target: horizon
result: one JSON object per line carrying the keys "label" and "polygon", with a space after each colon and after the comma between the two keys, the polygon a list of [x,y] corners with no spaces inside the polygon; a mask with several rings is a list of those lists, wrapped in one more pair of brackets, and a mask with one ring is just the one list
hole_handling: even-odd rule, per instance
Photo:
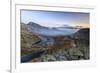
{"label": "horizon", "polygon": [[[84,26],[76,25],[76,26],[69,26],[69,27],[76,27],[76,28],[81,28],[82,29],[82,28],[90,28],[90,27],[83,27]],[[58,27],[66,27],[68,25],[58,26]],[[23,23],[22,21],[21,24],[25,24],[25,25],[28,25],[29,22],[27,24]],[[42,25],[38,24],[39,25],[43,27],[48,27],[48,26],[42,26]],[[49,28],[53,28],[53,27],[49,27]],[[34,22],[33,22],[34,23]],[[37,23],[36,24],[37,24]]]}

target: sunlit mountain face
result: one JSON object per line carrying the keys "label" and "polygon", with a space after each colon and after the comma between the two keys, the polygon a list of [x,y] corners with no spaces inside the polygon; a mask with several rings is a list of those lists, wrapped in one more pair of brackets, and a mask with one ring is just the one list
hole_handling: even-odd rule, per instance
{"label": "sunlit mountain face", "polygon": [[21,22],[22,22],[26,24],[30,22],[34,22],[41,25],[41,26],[50,27],[57,27],[68,26],[66,25],[71,26],[85,28],[89,28],[89,23],[90,25],[89,21],[89,18],[90,14],[88,13],[84,13],[80,12],[82,13],[78,12],[62,12],[58,11],[60,12],[56,11],[46,11],[32,10],[27,11],[29,10],[21,10]]}

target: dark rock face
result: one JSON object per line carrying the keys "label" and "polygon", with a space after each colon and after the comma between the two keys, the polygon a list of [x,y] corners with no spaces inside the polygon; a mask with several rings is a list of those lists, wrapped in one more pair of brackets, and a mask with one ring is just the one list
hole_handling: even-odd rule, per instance
{"label": "dark rock face", "polygon": [[85,29],[80,29],[80,30],[72,36],[77,37],[79,38],[82,39],[89,41],[89,37],[90,33],[88,32],[90,32],[89,28],[83,28]]}

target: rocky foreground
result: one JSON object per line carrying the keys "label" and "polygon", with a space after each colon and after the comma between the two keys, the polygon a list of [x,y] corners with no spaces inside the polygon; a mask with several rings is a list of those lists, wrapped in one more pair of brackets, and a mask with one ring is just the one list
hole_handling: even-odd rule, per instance
{"label": "rocky foreground", "polygon": [[[72,38],[76,38],[78,39],[77,46],[73,48],[62,48],[54,50],[54,52],[48,53],[48,50],[47,50],[38,57],[33,58],[29,61],[27,62],[41,62],[56,61],[64,61],[79,60],[88,60],[89,58],[89,53],[90,55],[89,50],[90,50],[89,47],[89,30],[88,28],[86,29],[82,29],[78,32],[71,36],[69,37]],[[36,42],[41,40],[38,36],[33,34],[27,30],[27,25],[23,24],[21,26],[21,56],[22,56],[26,55],[35,51],[38,51],[48,49],[48,48],[43,47],[47,45],[43,44],[45,45],[35,46],[31,45]],[[60,40],[59,42],[61,42]]]}
{"label": "rocky foreground", "polygon": [[48,55],[48,51],[46,54],[46,52],[39,57],[38,58],[34,58],[29,62],[42,62],[55,61],[65,61],[78,60],[88,60],[89,58],[89,46],[88,46],[84,43],[86,42],[81,40],[82,43],[79,43],[78,47],[74,48],[70,48],[60,49],[55,51],[50,54],[50,52]]}

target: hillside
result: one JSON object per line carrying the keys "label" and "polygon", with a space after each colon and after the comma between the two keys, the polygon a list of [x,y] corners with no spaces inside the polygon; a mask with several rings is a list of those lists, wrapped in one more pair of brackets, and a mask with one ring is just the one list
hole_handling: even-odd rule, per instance
{"label": "hillside", "polygon": [[29,53],[34,50],[40,49],[40,47],[35,47],[37,46],[33,47],[32,44],[40,40],[40,38],[36,35],[35,35],[28,31],[28,26],[25,24],[21,24],[21,54],[23,55]]}
{"label": "hillside", "polygon": [[[78,31],[78,32],[70,36],[63,37],[63,39],[69,38],[69,39],[73,40],[77,38],[78,42],[77,40],[77,47],[72,48],[64,47],[65,44],[62,43],[68,42],[66,40],[62,40],[62,37],[55,38],[55,42],[56,42],[53,48],[56,47],[56,50],[52,49],[53,52],[49,53],[48,52],[47,50],[43,55],[40,55],[40,57],[34,58],[33,57],[31,61],[28,62],[41,62],[56,61],[61,61],[68,60],[66,61],[73,60],[88,60],[89,58],[89,29],[87,28],[85,28]],[[23,56],[31,53],[35,51],[38,51],[50,48],[48,47],[47,46],[49,45],[42,44],[44,45],[37,46],[33,46],[32,44],[37,42],[41,40],[40,37],[41,36],[38,36],[32,33],[27,29],[31,27],[28,26],[33,26],[32,24],[34,23],[28,23],[27,25],[23,23],[21,23],[21,56]],[[57,44],[61,45],[60,48],[59,48]],[[42,47],[45,46],[47,47],[47,48]],[[35,27],[39,27],[41,26],[37,26]]]}

